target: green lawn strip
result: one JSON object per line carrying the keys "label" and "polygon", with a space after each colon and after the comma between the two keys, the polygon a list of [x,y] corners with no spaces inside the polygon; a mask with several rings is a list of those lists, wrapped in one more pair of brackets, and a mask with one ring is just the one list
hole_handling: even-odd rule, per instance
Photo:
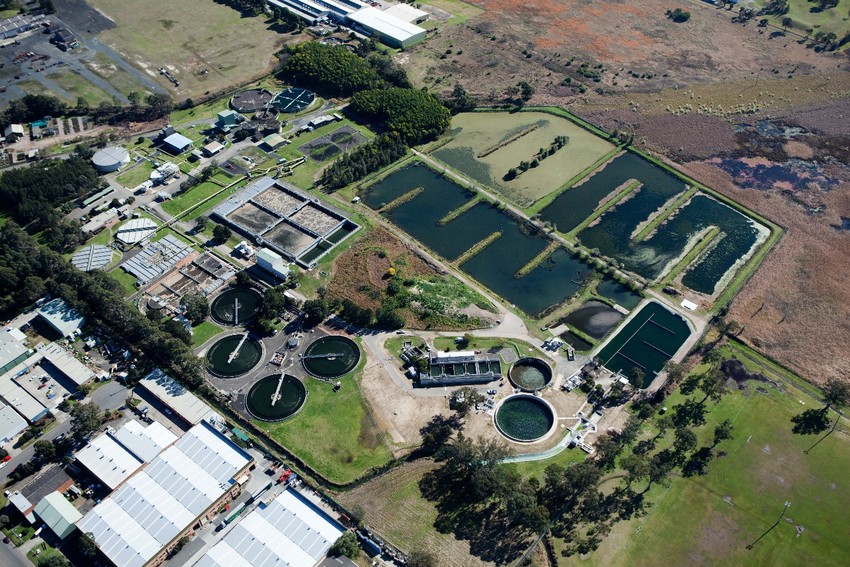
{"label": "green lawn strip", "polygon": [[[468,344],[456,341],[455,337],[440,336],[435,338],[433,342],[433,347],[441,351],[464,350],[471,348],[478,350],[482,350],[494,348],[512,348],[519,357],[532,356],[548,359],[548,356],[542,353],[539,349],[528,343],[519,339],[510,339],[498,337],[486,337],[474,336]],[[413,344],[417,344],[415,340]]]}
{"label": "green lawn strip", "polygon": [[522,477],[526,479],[535,478],[543,483],[545,469],[552,464],[557,464],[566,467],[579,462],[583,462],[587,456],[585,452],[577,448],[566,449],[560,453],[547,459],[534,461],[528,461],[516,463],[508,463],[500,465],[501,468],[514,471]]}
{"label": "green lawn strip", "polygon": [[470,210],[478,204],[484,199],[480,194],[476,194],[473,198],[464,204],[449,212],[445,216],[439,220],[437,224],[444,227],[445,225],[459,217],[466,212]]}
{"label": "green lawn strip", "polygon": [[[484,11],[478,7],[459,0],[425,0],[421,3],[431,5],[451,13],[451,17],[443,24],[447,25],[456,25],[464,22],[473,17],[480,15]],[[429,26],[428,23],[439,25],[444,22],[434,22],[425,21],[422,25],[427,28],[436,26]]]}
{"label": "green lawn strip", "polygon": [[240,186],[233,186],[212,197],[190,209],[188,209],[181,215],[180,220],[185,221],[192,221],[203,215],[214,208],[228,197],[243,187]]}
{"label": "green lawn strip", "polygon": [[205,321],[192,328],[192,339],[193,347],[199,347],[216,335],[222,332],[223,329],[217,325],[209,321]]}
{"label": "green lawn strip", "polygon": [[138,291],[136,284],[137,280],[136,277],[120,268],[119,266],[107,273],[113,278],[119,282],[126,292],[124,296],[129,296]]}
{"label": "green lawn strip", "polygon": [[629,183],[618,193],[599,207],[589,216],[577,226],[563,236],[573,242],[577,235],[583,230],[615,205],[621,201],[632,192],[642,185],[639,181],[634,181]]}
{"label": "green lawn strip", "polygon": [[400,196],[384,206],[379,208],[376,212],[380,214],[387,212],[413,199],[425,191],[425,189],[421,186],[413,189]]}
{"label": "green lawn strip", "polygon": [[763,373],[769,376],[773,375],[798,388],[814,398],[819,400],[822,396],[820,389],[803,379],[793,371],[783,366],[779,363],[767,357],[734,338],[728,340],[722,348],[721,352],[725,355],[733,356],[743,363],[752,371]]}
{"label": "green lawn strip", "polygon": [[154,168],[148,160],[142,160],[130,168],[126,169],[124,172],[117,176],[116,181],[121,184],[130,189],[134,189],[140,185],[140,184],[149,179],[150,175]]}
{"label": "green lawn strip", "polygon": [[601,157],[595,162],[569,180],[559,188],[543,197],[528,207],[522,211],[530,217],[535,215],[547,206],[564,192],[568,190],[618,154],[622,150],[622,146],[616,146],[615,149]]}
{"label": "green lawn strip", "polygon": [[32,538],[34,534],[35,530],[32,526],[26,525],[19,525],[7,528],[3,528],[2,532],[10,539],[13,545],[19,547]]}
{"label": "green lawn strip", "polygon": [[454,266],[459,266],[468,261],[502,236],[502,231],[495,231],[471,247],[459,257],[453,261]]}
{"label": "green lawn strip", "polygon": [[516,272],[515,277],[517,278],[521,278],[527,275],[537,267],[541,263],[554,253],[554,251],[562,247],[559,242],[552,240],[544,249]]}
{"label": "green lawn strip", "polygon": [[634,242],[641,242],[654,230],[697,193],[698,189],[695,187],[691,187],[680,195],[668,206],[643,227],[632,240]]}
{"label": "green lawn strip", "polygon": [[720,233],[720,228],[713,225],[692,248],[670,271],[655,287],[661,289],[666,286],[676,278],[680,272],[688,266],[705,250],[706,250]]}
{"label": "green lawn strip", "polygon": [[354,374],[340,379],[344,386],[337,392],[333,392],[333,384],[307,378],[305,385],[308,391],[308,397],[302,410],[290,419],[279,423],[254,422],[256,426],[268,432],[272,437],[318,472],[333,482],[344,483],[352,481],[369,471],[390,461],[391,455],[382,439],[372,448],[368,439],[384,435],[379,431],[369,431],[378,427],[373,424],[359,386],[365,360],[364,356]]}
{"label": "green lawn strip", "polygon": [[84,246],[93,245],[99,245],[108,246],[111,241],[112,237],[112,231],[108,228],[104,228],[93,237],[86,242]]}
{"label": "green lawn strip", "polygon": [[214,183],[208,182],[200,184],[177,196],[161,204],[162,209],[171,216],[176,216],[192,207],[196,206],[202,201],[211,197],[221,190],[222,192],[222,187]]}

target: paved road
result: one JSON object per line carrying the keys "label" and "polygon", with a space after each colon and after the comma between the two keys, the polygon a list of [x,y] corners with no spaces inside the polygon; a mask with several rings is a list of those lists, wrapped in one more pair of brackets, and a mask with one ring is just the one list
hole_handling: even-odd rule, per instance
{"label": "paved road", "polygon": [[[127,395],[127,388],[117,382],[112,381],[95,390],[90,399],[102,409],[116,409],[124,405]],[[4,468],[0,470],[0,483],[5,483],[9,474],[17,465],[28,461],[32,458],[34,450],[32,444],[11,459]],[[66,434],[70,432],[70,421],[64,413],[59,416],[61,423],[43,435],[42,439],[51,441],[61,434]],[[0,560],[0,565],[7,565]]]}
{"label": "paved road", "polygon": [[0,564],[4,567],[32,567],[32,563],[22,554],[16,551],[16,548],[11,543],[7,544],[0,543]]}

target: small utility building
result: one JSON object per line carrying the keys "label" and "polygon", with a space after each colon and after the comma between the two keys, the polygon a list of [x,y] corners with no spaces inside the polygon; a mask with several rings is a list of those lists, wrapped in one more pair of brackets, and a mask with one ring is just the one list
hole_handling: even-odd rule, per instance
{"label": "small utility building", "polygon": [[474,351],[463,351],[445,352],[431,351],[429,355],[429,373],[419,373],[419,385],[425,386],[471,384],[481,384],[501,379],[501,364],[498,355],[487,353],[478,353]]}
{"label": "small utility building", "polygon": [[271,250],[266,248],[262,248],[256,253],[257,265],[276,277],[285,280],[288,278],[290,271],[288,262],[284,260],[282,256]]}
{"label": "small utility building", "polygon": [[82,518],[82,514],[60,493],[54,491],[43,498],[35,507],[34,511],[37,517],[49,527],[58,538],[63,540],[73,533],[75,527],[75,523]]}
{"label": "small utility building", "polygon": [[180,154],[192,148],[193,143],[192,140],[176,132],[166,137],[163,141],[163,149],[174,155]]}

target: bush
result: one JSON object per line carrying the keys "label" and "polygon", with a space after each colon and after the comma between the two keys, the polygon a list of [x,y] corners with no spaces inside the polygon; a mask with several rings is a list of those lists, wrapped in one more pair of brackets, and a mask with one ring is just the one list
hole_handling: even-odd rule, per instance
{"label": "bush", "polygon": [[685,22],[689,20],[691,15],[690,12],[682,10],[681,8],[677,8],[671,11],[669,9],[666,13],[667,17],[673,21],[677,23],[681,23]]}
{"label": "bush", "polygon": [[359,554],[359,547],[356,536],[352,531],[346,531],[331,547],[329,553],[334,556],[338,556],[343,555],[350,558],[356,558]]}
{"label": "bush", "polygon": [[358,92],[352,98],[350,108],[354,113],[381,124],[389,130],[398,133],[404,141],[410,144],[418,144],[436,138],[448,128],[451,118],[449,110],[435,97],[426,91],[401,88],[391,88],[389,89],[375,89]]}

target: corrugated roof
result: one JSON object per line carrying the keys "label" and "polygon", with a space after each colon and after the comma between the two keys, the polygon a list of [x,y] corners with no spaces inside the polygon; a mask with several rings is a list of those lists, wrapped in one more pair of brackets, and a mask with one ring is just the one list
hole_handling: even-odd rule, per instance
{"label": "corrugated roof", "polygon": [[109,497],[92,509],[77,525],[85,533],[91,532],[98,547],[114,564],[124,567],[141,567],[157,554],[179,534],[192,525],[209,507],[229,490],[234,477],[250,463],[251,458],[205,422],[189,430],[173,445],[167,448],[139,472],[131,477]]}
{"label": "corrugated roof", "polygon": [[87,272],[92,270],[101,268],[109,264],[112,258],[112,249],[106,246],[98,245],[92,245],[83,248],[73,255],[71,262],[77,269]]}
{"label": "corrugated roof", "polygon": [[121,264],[121,268],[133,275],[143,284],[162,275],[173,268],[175,264],[193,252],[191,246],[170,233],[158,241],[147,244],[138,254]]}
{"label": "corrugated roof", "polygon": [[27,422],[12,408],[4,404],[0,403],[0,445],[5,444],[27,427]]}
{"label": "corrugated roof", "polygon": [[77,311],[72,308],[61,298],[56,298],[41,307],[38,311],[38,315],[40,316],[64,336],[68,336],[84,324],[84,318]]}
{"label": "corrugated roof", "polygon": [[367,7],[347,15],[351,20],[365,27],[382,35],[393,39],[399,42],[403,42],[420,35],[424,35],[427,32],[422,28],[373,7]]}
{"label": "corrugated roof", "polygon": [[267,506],[259,508],[241,520],[227,535],[224,539],[213,547],[196,563],[196,567],[233,567],[238,566],[269,567],[286,565],[292,567],[313,567],[327,552],[331,546],[343,533],[342,527],[292,489],[287,489]]}
{"label": "corrugated roof", "polygon": [[213,409],[160,369],[156,369],[140,381],[140,384],[173,410],[190,424],[196,424],[209,415],[215,413]]}
{"label": "corrugated roof", "polygon": [[176,441],[178,437],[159,422],[154,421],[145,427],[135,420],[131,420],[114,433],[113,437],[143,461],[149,462],[159,454],[162,450]]}
{"label": "corrugated roof", "polygon": [[47,360],[57,369],[79,386],[85,383],[94,377],[95,373],[90,369],[79,361],[65,349],[55,343],[50,343],[36,352],[41,355]]}
{"label": "corrugated roof", "polygon": [[82,449],[76,453],[76,459],[110,489],[114,489],[144,465],[144,461],[134,455],[107,433],[103,433],[93,439]]}
{"label": "corrugated roof", "polygon": [[46,496],[36,505],[34,510],[36,515],[62,540],[73,532],[75,523],[82,518],[82,514],[59,492],[52,492]]}
{"label": "corrugated roof", "polygon": [[193,144],[192,140],[183,135],[179,133],[175,132],[164,139],[163,143],[181,152],[186,146],[190,146]]}

